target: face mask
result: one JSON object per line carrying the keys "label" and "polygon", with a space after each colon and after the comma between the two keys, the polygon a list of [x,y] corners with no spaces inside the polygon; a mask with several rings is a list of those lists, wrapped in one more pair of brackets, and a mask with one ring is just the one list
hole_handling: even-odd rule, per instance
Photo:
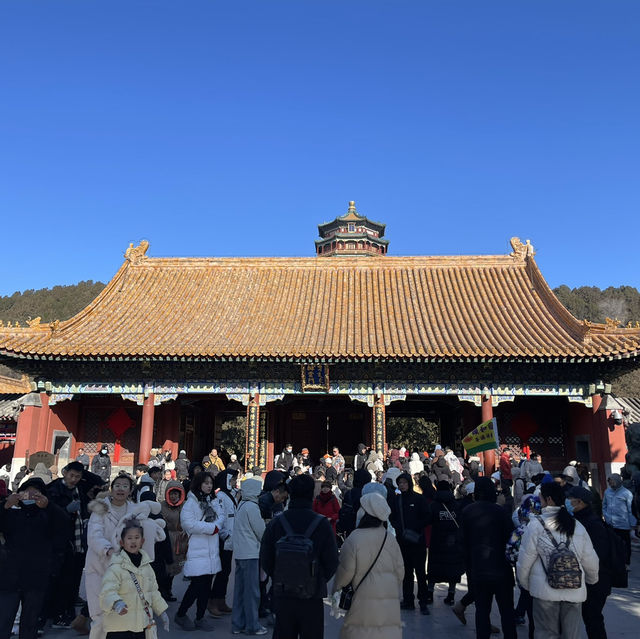
{"label": "face mask", "polygon": [[574,512],[572,504],[570,500],[569,498],[565,499],[565,507],[569,513],[573,516],[574,514]]}
{"label": "face mask", "polygon": [[107,450],[106,449],[102,449],[101,452],[104,456],[105,455],[107,454]]}
{"label": "face mask", "polygon": [[286,452],[290,453],[292,452],[292,448],[288,448],[287,447]]}

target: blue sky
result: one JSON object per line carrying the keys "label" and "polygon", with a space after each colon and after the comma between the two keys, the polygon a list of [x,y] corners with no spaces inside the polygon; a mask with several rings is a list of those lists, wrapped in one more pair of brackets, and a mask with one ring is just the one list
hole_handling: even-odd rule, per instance
{"label": "blue sky", "polygon": [[3,0],[0,4],[0,213],[2,241],[0,295],[87,279],[107,281],[119,267],[128,243],[149,239],[151,256],[248,256],[313,255],[317,225],[346,212],[348,200],[356,200],[359,212],[386,224],[391,254],[507,254],[511,235],[532,239],[541,269],[551,285],[640,286],[637,246],[640,229],[640,3],[635,0],[596,1],[582,0],[188,0]]}

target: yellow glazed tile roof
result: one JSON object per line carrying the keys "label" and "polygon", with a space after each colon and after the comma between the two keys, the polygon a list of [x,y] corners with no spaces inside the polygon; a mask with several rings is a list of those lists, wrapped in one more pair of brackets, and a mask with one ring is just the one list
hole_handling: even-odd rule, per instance
{"label": "yellow glazed tile roof", "polygon": [[31,390],[30,384],[27,376],[23,375],[21,379],[18,379],[0,375],[0,395],[9,394],[22,394],[29,393]]}
{"label": "yellow glazed tile roof", "polygon": [[640,353],[640,329],[620,329],[615,322],[597,326],[576,320],[557,300],[543,278],[533,258],[531,247],[513,239],[514,253],[504,256],[276,258],[150,258],[145,255],[148,244],[128,249],[125,262],[101,294],[89,306],[68,321],[20,328],[0,328],[0,355],[43,358],[275,358],[364,360],[369,358],[458,360],[472,358],[507,359],[606,359],[635,356]]}

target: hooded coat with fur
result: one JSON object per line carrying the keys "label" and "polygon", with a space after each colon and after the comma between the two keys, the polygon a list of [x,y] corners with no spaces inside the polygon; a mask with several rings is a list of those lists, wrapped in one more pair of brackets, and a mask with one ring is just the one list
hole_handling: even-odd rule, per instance
{"label": "hooded coat with fur", "polygon": [[[180,522],[180,514],[185,498],[185,492],[181,482],[173,480],[168,485],[165,494],[165,499],[161,504],[161,514],[166,524],[166,533],[170,539],[171,547],[173,558],[173,562],[167,566],[167,574],[172,577],[180,573],[186,559],[188,537],[182,529]],[[168,497],[173,492],[177,492],[179,496],[177,503],[172,504]]]}
{"label": "hooded coat with fur", "polygon": [[136,516],[141,522],[145,531],[145,543],[143,547],[147,553],[153,552],[155,542],[164,539],[164,532],[160,525],[155,521],[147,519],[150,512],[157,514],[160,510],[160,505],[150,501],[137,504],[127,501],[125,507],[116,511],[113,507],[106,491],[89,503],[90,516],[88,525],[87,538],[88,549],[86,554],[85,569],[86,592],[90,615],[94,620],[102,614],[99,601],[102,579],[109,564],[109,558],[106,553],[110,550],[115,551],[119,548],[119,535],[126,519]]}

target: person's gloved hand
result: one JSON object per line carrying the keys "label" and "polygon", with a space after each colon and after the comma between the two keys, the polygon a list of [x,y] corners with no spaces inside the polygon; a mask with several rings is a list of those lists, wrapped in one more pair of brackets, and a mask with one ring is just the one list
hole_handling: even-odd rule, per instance
{"label": "person's gloved hand", "polygon": [[119,615],[123,615],[127,614],[128,610],[126,603],[122,600],[119,600],[115,602],[113,606],[113,610]]}
{"label": "person's gloved hand", "polygon": [[71,502],[66,506],[66,510],[70,515],[79,511],[81,507],[81,504],[79,500],[75,500]]}
{"label": "person's gloved hand", "polygon": [[166,611],[160,615],[160,619],[162,624],[163,629],[168,633],[170,629],[169,618],[166,612]]}

